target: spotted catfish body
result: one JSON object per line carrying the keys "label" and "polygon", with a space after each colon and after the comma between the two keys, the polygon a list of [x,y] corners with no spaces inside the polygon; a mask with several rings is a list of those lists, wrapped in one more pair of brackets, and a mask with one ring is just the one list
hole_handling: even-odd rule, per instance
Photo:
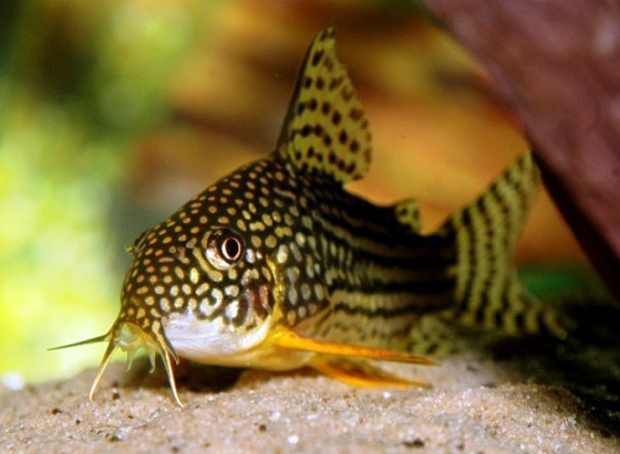
{"label": "spotted catfish body", "polygon": [[122,348],[131,359],[138,348],[145,348],[152,358],[161,355],[176,399],[180,404],[175,385],[172,363],[182,357],[208,364],[286,370],[307,365],[345,382],[360,385],[424,385],[396,377],[358,360],[365,358],[432,365],[431,359],[408,353],[409,331],[427,314],[441,314],[467,325],[516,331],[560,330],[551,314],[529,297],[517,280],[512,263],[512,254],[522,223],[538,186],[538,174],[529,154],[518,159],[477,202],[452,216],[435,234],[421,235],[415,202],[410,200],[381,208],[343,190],[345,184],[366,175],[371,159],[370,133],[364,111],[345,70],[336,57],[332,28],[317,35],[306,55],[276,149],[271,154],[228,175],[186,203],[177,212],[139,237],[130,249],[134,257],[123,283],[120,314],[108,334],[89,341],[107,340],[109,344],[91,392],[91,397],[115,349]]}

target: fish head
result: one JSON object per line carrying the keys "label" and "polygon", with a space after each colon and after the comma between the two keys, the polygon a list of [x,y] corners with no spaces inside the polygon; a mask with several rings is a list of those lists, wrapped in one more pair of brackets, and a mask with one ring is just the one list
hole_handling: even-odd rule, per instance
{"label": "fish head", "polygon": [[[122,325],[133,325],[155,341],[161,351],[175,352],[186,358],[218,363],[218,357],[228,361],[236,351],[244,351],[261,342],[271,319],[278,291],[274,269],[269,260],[276,243],[273,231],[283,232],[274,223],[282,217],[269,212],[269,216],[263,216],[259,200],[265,197],[251,177],[258,179],[258,172],[264,168],[258,163],[253,169],[246,169],[226,177],[189,201],[169,218],[143,233],[130,248],[133,259],[126,273],[121,292],[121,307],[113,332],[122,333]],[[269,186],[267,179],[262,182]]]}
{"label": "fish head", "polygon": [[118,348],[127,351],[129,361],[140,348],[146,350],[153,362],[156,356],[161,356],[173,387],[172,362],[181,357],[207,364],[230,366],[253,366],[279,369],[265,358],[271,351],[264,346],[273,333],[273,328],[282,324],[295,325],[318,314],[320,308],[328,305],[327,294],[320,280],[321,273],[320,263],[314,259],[316,243],[308,198],[300,193],[299,180],[286,164],[275,159],[262,159],[232,173],[194,197],[167,219],[141,234],[128,249],[133,258],[126,273],[122,287],[120,312],[106,338],[109,343],[102,365],[104,369],[112,352]]}

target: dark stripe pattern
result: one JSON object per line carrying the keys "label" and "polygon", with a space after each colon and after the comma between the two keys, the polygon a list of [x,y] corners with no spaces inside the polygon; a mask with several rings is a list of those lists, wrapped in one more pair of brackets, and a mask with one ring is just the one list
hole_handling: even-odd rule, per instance
{"label": "dark stripe pattern", "polygon": [[300,179],[299,191],[310,201],[307,211],[313,223],[312,235],[318,239],[318,250],[307,252],[319,256],[324,271],[322,278],[329,296],[328,317],[324,317],[312,326],[311,335],[334,341],[367,345],[383,348],[396,348],[403,345],[407,326],[411,327],[422,314],[444,310],[453,303],[455,258],[454,235],[450,232],[428,236],[417,235],[407,226],[397,222],[393,207],[378,207],[315,178],[311,180]]}
{"label": "dark stripe pattern", "polygon": [[562,337],[565,332],[560,326],[553,311],[539,302],[525,291],[517,276],[513,261],[514,250],[525,218],[539,189],[539,175],[530,153],[522,155],[475,203],[453,216],[445,230],[455,232],[458,246],[456,300],[459,304],[454,313],[463,324],[493,330],[501,330],[509,334],[549,332]]}

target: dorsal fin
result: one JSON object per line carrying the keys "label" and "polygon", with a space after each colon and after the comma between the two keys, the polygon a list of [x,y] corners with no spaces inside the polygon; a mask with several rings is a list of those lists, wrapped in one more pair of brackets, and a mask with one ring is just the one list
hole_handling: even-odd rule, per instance
{"label": "dorsal fin", "polygon": [[293,164],[299,170],[319,174],[342,184],[358,179],[365,175],[370,165],[371,153],[371,136],[364,111],[345,69],[336,56],[335,48],[334,29],[330,27],[319,33],[310,45],[299,73],[295,89],[277,146],[276,153]]}

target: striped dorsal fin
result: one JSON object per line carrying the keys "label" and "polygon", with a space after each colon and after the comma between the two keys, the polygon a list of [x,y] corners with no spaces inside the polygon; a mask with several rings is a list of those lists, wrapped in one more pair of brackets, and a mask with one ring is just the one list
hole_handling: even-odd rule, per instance
{"label": "striped dorsal fin", "polygon": [[514,262],[514,251],[526,217],[536,197],[540,184],[539,172],[530,153],[526,153],[515,161],[490,187],[484,194],[473,203],[449,219],[441,232],[454,235],[457,249],[456,268],[456,317],[464,325],[502,331],[507,334],[547,332],[562,337],[566,334],[557,318],[556,312],[529,294],[519,280]]}
{"label": "striped dorsal fin", "polygon": [[365,175],[369,168],[371,156],[371,136],[363,108],[345,69],[336,56],[335,48],[334,29],[330,27],[322,31],[315,37],[308,50],[301,68],[293,96],[277,146],[276,153],[293,164],[296,169],[326,177],[342,184],[361,178]]}

